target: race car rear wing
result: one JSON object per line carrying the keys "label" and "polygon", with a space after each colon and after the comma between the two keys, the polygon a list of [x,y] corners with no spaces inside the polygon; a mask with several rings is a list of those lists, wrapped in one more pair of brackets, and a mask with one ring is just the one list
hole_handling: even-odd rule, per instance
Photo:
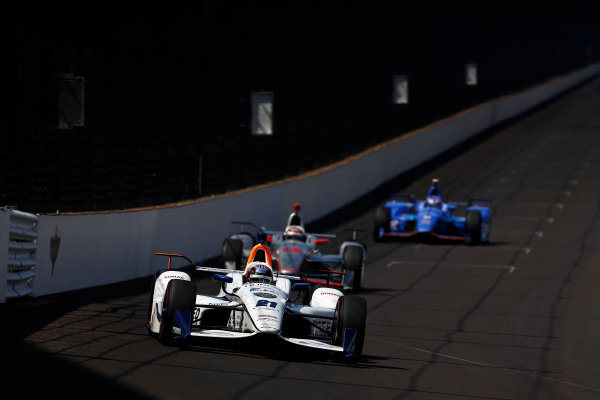
{"label": "race car rear wing", "polygon": [[229,269],[221,268],[205,267],[201,265],[196,265],[196,270],[199,271],[209,272],[220,273],[227,273],[242,274],[245,272],[242,270]]}
{"label": "race car rear wing", "polygon": [[468,202],[468,206],[471,206],[476,205],[480,203],[491,203],[492,201],[492,199],[485,198],[481,198],[471,197]]}
{"label": "race car rear wing", "polygon": [[468,202],[448,202],[447,204],[452,208],[465,207],[469,207],[479,205],[481,205],[481,203],[491,203],[492,201],[491,199],[483,198],[470,198]]}
{"label": "race car rear wing", "polygon": [[233,221],[230,223],[235,224],[239,224],[240,226],[240,231],[244,231],[244,226],[247,225],[251,226],[257,230],[258,231],[264,230],[264,227],[259,227],[255,224],[251,222],[245,221]]}
{"label": "race car rear wing", "polygon": [[[311,236],[315,238],[320,238],[327,239],[336,238],[336,234],[316,233],[307,232],[305,236]],[[267,230],[263,231],[268,235],[272,237],[283,237],[284,231]]]}
{"label": "race car rear wing", "polygon": [[329,239],[336,238],[336,235],[334,234],[316,233],[307,233],[307,236],[312,236],[318,239]]}
{"label": "race car rear wing", "polygon": [[[286,279],[292,281],[297,281],[315,284],[321,284],[331,286],[338,286],[343,287],[342,283],[334,282],[331,281],[331,275],[344,275],[343,272],[334,271],[323,269],[318,272],[319,273],[307,274],[302,276],[288,275],[282,275],[275,271],[275,277],[278,279]],[[219,268],[206,267],[197,265],[196,268],[197,271],[210,272],[217,274],[229,273],[236,274],[243,274],[244,270],[238,270]],[[221,276],[214,275],[212,279],[222,281]]]}
{"label": "race car rear wing", "polygon": [[167,269],[171,270],[172,264],[172,258],[175,257],[182,258],[186,260],[190,263],[189,266],[191,266],[195,264],[190,259],[183,255],[172,253],[166,253],[156,252],[153,254],[161,256],[168,256],[169,258],[168,265]]}
{"label": "race car rear wing", "polygon": [[[197,264],[196,269],[197,271],[210,272],[221,274],[225,273],[225,274],[229,273],[236,274],[243,274],[245,270],[240,270],[220,268],[206,267]],[[294,276],[282,275],[275,272],[275,276],[278,278],[282,278],[290,280],[304,280],[298,276]]]}
{"label": "race car rear wing", "polygon": [[[334,234],[318,233],[306,232],[306,235],[309,235],[317,237],[328,238],[334,238],[337,236]],[[285,231],[277,230],[265,230],[264,232],[268,234],[283,234],[284,232]]]}
{"label": "race car rear wing", "polygon": [[410,201],[408,202],[416,203],[416,200],[414,196],[410,194],[400,193],[393,193],[389,195],[390,200],[401,199],[407,199]]}
{"label": "race car rear wing", "polygon": [[449,202],[447,203],[449,206],[458,207],[468,207],[470,204],[467,202]]}

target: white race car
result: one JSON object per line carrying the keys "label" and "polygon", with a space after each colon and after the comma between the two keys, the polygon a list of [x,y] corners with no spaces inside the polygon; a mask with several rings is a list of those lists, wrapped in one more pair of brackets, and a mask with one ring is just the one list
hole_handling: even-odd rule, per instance
{"label": "white race car", "polygon": [[[295,276],[274,275],[269,247],[259,242],[253,249],[244,270],[213,268],[198,266],[196,270],[214,272],[213,279],[222,283],[218,295],[204,295],[196,293],[196,287],[186,272],[169,269],[157,272],[152,288],[148,327],[149,333],[157,337],[164,344],[171,344],[193,337],[236,339],[246,338],[256,335],[273,335],[293,344],[329,351],[345,358],[355,358],[361,355],[364,341],[366,316],[366,301],[360,297],[344,295],[341,291],[331,287],[323,287],[315,289],[307,305],[293,303],[311,283],[302,282],[304,278]],[[172,257],[184,257],[176,254],[156,253],[169,256],[169,267]],[[298,290],[296,298],[290,298],[291,289]]]}
{"label": "white race car", "polygon": [[[351,240],[342,241],[337,252],[333,254],[326,254],[321,252],[320,245],[328,243],[337,236],[332,234],[307,233],[300,212],[300,204],[296,203],[283,231],[265,230],[269,245],[273,251],[275,269],[279,275],[287,275],[302,276],[312,283],[337,287],[356,293],[360,291],[363,283],[365,271],[366,247],[355,239],[356,230]],[[243,269],[245,260],[249,255],[262,232],[258,232],[256,236],[244,230],[244,226],[252,226],[258,230],[262,230],[250,222],[233,221],[241,226],[241,232],[232,234],[224,240],[221,250],[221,257],[224,267],[230,269]]]}

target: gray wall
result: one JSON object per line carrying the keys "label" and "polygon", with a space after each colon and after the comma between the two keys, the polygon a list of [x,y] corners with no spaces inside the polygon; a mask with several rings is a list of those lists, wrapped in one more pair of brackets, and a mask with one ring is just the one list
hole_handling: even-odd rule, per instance
{"label": "gray wall", "polygon": [[[207,198],[184,205],[126,212],[63,215],[49,214],[40,216],[37,275],[34,282],[34,296],[42,295],[117,282],[149,275],[166,264],[166,260],[153,255],[154,251],[184,254],[193,260],[204,260],[218,255],[223,239],[238,228],[228,223],[233,220],[251,221],[271,229],[282,229],[293,203],[300,202],[307,222],[313,221],[341,207],[398,174],[412,168],[489,127],[507,119],[599,73],[600,67],[595,65],[578,72],[550,81],[543,85],[466,110],[441,123],[435,124],[367,150],[358,156],[303,176],[237,193]],[[57,233],[61,238],[61,245],[53,276],[50,261],[50,238]]]}

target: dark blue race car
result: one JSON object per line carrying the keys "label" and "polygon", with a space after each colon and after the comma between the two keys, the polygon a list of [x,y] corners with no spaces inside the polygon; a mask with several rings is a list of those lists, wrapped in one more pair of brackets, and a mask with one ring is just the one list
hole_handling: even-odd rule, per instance
{"label": "dark blue race car", "polygon": [[434,179],[425,200],[415,200],[414,196],[407,194],[392,195],[387,202],[376,210],[375,218],[374,239],[380,241],[390,237],[432,237],[444,240],[457,240],[474,245],[489,242],[492,216],[490,207],[480,204],[492,202],[488,199],[472,198],[466,203],[443,202],[437,179]]}

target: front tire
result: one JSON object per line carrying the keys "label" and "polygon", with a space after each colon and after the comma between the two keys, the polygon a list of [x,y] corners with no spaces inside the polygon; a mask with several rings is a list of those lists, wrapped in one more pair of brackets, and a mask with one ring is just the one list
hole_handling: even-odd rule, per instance
{"label": "front tire", "polygon": [[481,227],[482,223],[481,212],[474,210],[469,210],[466,215],[466,229],[465,240],[467,244],[472,245],[479,245],[481,242]]}
{"label": "front tire", "polygon": [[334,344],[340,347],[344,345],[344,336],[345,329],[356,329],[356,335],[353,344],[349,350],[353,355],[360,356],[362,352],[365,334],[366,320],[366,315],[367,309],[366,300],[360,297],[348,296],[342,296],[338,301],[336,309],[336,323],[334,331]]}
{"label": "front tire", "polygon": [[175,310],[193,313],[195,307],[196,287],[194,283],[186,280],[177,279],[173,279],[168,282],[163,302],[161,323],[158,336],[158,340],[164,345],[171,345],[175,343],[173,332]]}
{"label": "front tire", "polygon": [[241,269],[242,261],[242,256],[243,244],[241,240],[232,238],[228,238],[223,241],[221,252],[223,264],[227,262],[234,262],[235,266],[235,269]]}

